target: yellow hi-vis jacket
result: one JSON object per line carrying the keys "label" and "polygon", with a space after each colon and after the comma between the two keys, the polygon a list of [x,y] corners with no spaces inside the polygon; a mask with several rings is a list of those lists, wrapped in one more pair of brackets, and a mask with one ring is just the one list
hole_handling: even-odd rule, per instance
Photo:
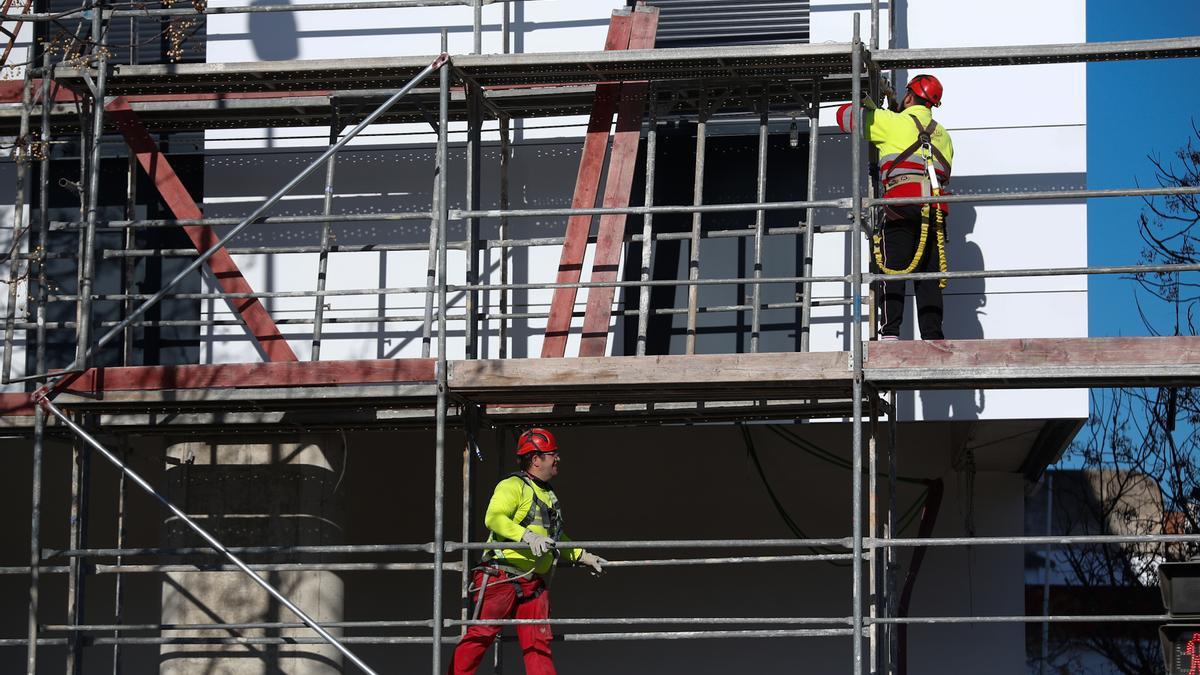
{"label": "yellow hi-vis jacket", "polygon": [[[923,105],[912,105],[898,113],[869,106],[863,112],[865,137],[879,152],[880,171],[885,197],[922,197],[922,183],[927,185],[925,159],[919,152],[902,158],[903,153],[917,143],[919,138],[917,123],[926,128],[933,122],[931,109]],[[949,183],[954,152],[950,135],[942,124],[936,124],[930,138],[932,147],[938,151],[932,158],[935,171],[942,187]],[[851,104],[845,104],[837,111],[838,126],[846,133],[852,132],[853,118]],[[895,180],[901,176],[912,176],[918,180]]]}
{"label": "yellow hi-vis jacket", "polygon": [[[541,484],[531,477],[527,479],[518,473],[508,477],[498,483],[487,508],[484,520],[485,525],[491,532],[489,541],[506,542],[520,542],[527,529],[556,539],[560,543],[570,540],[562,531],[562,518],[557,497],[549,484]],[[550,571],[555,559],[555,551],[548,552],[535,559],[527,548],[521,549],[494,549],[489,552],[491,559],[525,572],[532,570],[537,574],[544,574]],[[583,549],[558,548],[558,556],[569,562],[576,562],[583,553]]]}

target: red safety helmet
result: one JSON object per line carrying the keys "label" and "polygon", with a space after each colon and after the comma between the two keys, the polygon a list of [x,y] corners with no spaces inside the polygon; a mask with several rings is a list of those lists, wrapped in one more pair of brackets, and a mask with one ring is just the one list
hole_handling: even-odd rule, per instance
{"label": "red safety helmet", "polygon": [[907,85],[907,89],[916,95],[928,101],[934,106],[940,106],[943,90],[942,84],[936,77],[926,74],[915,75]]}
{"label": "red safety helmet", "polygon": [[531,453],[552,453],[558,451],[558,445],[554,436],[551,432],[543,428],[531,428],[520,435],[517,444],[517,455],[522,456]]}

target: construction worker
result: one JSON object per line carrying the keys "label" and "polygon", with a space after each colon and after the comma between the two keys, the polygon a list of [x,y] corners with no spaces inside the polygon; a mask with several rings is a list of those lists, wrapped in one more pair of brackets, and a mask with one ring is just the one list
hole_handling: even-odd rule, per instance
{"label": "construction worker", "polygon": [[[473,603],[472,617],[482,619],[545,619],[550,615],[549,580],[557,561],[563,561],[591,568],[593,575],[600,575],[607,560],[579,548],[557,548],[559,542],[570,541],[564,534],[562,513],[550,480],[559,473],[559,447],[553,433],[543,428],[530,428],[519,437],[517,447],[519,470],[497,483],[483,521],[490,531],[489,541],[508,542],[514,547],[486,550],[481,565],[475,568],[469,597]],[[453,652],[449,670],[450,675],[470,675],[474,673],[490,645],[501,632],[501,626],[471,625]],[[523,652],[527,675],[555,675],[550,646],[552,631],[549,624],[522,624],[517,627],[518,639]]]}
{"label": "construction worker", "polygon": [[[943,92],[942,84],[932,75],[916,75],[908,84],[902,102],[898,107],[892,100],[892,110],[878,109],[869,98],[864,98],[863,118],[866,139],[878,149],[883,197],[924,197],[940,195],[950,179],[953,149],[949,132],[932,118],[932,108],[940,105]],[[945,228],[947,204],[885,206],[883,223],[872,236],[873,259],[876,268],[887,274],[946,271]],[[923,340],[944,339],[942,328],[944,280],[914,280],[919,329]],[[880,284],[877,300],[880,340],[899,340],[904,308],[905,285],[903,281],[884,282]],[[850,104],[845,104],[837,112],[838,124],[844,132],[852,132],[853,112]]]}

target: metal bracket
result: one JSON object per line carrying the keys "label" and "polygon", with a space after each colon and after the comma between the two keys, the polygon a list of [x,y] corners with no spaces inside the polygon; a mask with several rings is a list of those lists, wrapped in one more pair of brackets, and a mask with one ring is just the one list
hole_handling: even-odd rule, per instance
{"label": "metal bracket", "polygon": [[[92,94],[93,98],[99,98],[99,94],[97,86],[90,74],[86,72],[81,72],[80,75],[86,85]],[[104,104],[102,100],[100,104]]]}

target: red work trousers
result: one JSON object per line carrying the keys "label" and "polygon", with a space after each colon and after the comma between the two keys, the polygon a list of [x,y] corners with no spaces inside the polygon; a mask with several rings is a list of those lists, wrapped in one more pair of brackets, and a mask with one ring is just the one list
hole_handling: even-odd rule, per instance
{"label": "red work trousers", "polygon": [[[487,584],[479,619],[543,619],[549,617],[550,601],[548,588],[540,577],[524,578],[508,581],[516,576],[502,571],[497,575],[486,576],[478,569],[473,575],[473,588],[481,588],[486,578]],[[529,624],[517,626],[518,641],[523,651],[526,675],[555,675],[556,671],[552,660],[550,644],[552,633],[550,624]],[[473,675],[488,649],[501,631],[501,626],[472,625],[456,647],[449,666],[449,675]],[[472,594],[472,610],[478,598],[477,591]]]}

